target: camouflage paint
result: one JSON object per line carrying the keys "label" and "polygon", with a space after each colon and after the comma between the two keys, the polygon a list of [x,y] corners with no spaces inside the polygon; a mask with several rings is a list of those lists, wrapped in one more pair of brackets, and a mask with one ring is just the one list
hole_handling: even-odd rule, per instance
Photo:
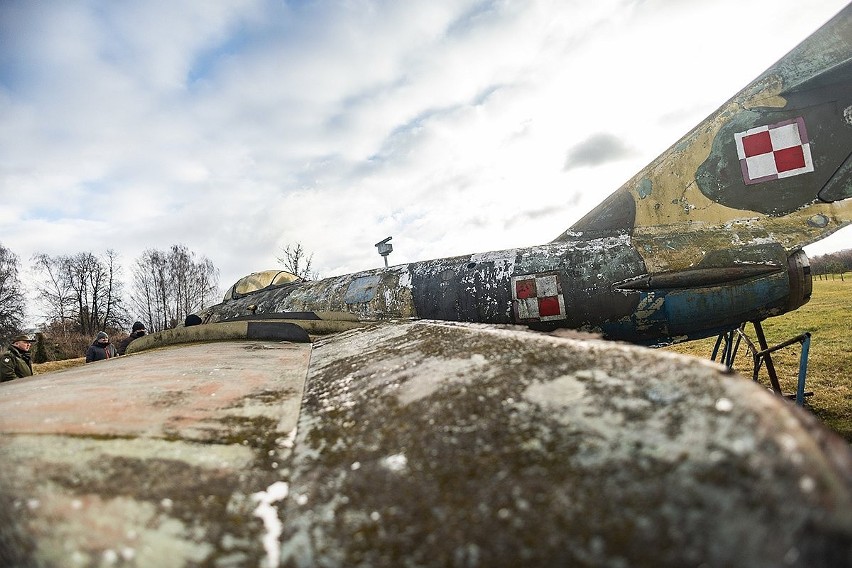
{"label": "camouflage paint", "polygon": [[[755,319],[761,319],[797,308],[810,298],[810,274],[802,248],[852,222],[852,24],[851,4],[549,245],[432,260],[322,280],[270,288],[204,310],[205,321],[220,321],[256,314],[322,311],[352,314],[359,319],[419,318],[490,323],[520,323],[539,329],[568,328],[604,333],[609,338],[648,343],[706,337]],[[780,151],[808,151],[808,168],[784,170],[781,177],[744,178],[743,153],[743,134],[762,130],[770,142],[774,133],[792,134],[794,125],[799,145]],[[657,283],[641,290],[621,284],[640,281]],[[549,290],[539,296],[537,285]]]}
{"label": "camouflage paint", "polygon": [[[770,241],[781,244],[788,253],[818,240],[852,222],[852,127],[849,116],[852,105],[852,7],[848,7],[778,62],[639,173],[557,240],[567,240],[573,235],[614,230],[628,231],[650,272],[677,271],[697,266],[708,251],[747,246]],[[815,168],[811,173],[749,185],[745,183],[735,144],[735,133],[797,119],[806,125]],[[613,211],[621,211],[621,217],[614,216]]]}

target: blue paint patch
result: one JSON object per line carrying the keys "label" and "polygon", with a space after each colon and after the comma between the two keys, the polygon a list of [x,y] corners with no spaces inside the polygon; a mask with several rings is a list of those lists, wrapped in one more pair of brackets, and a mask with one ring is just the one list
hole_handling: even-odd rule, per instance
{"label": "blue paint patch", "polygon": [[827,226],[829,222],[829,220],[826,216],[821,214],[816,214],[818,215],[814,215],[808,219],[807,224],[812,227],[819,228],[823,228]]}
{"label": "blue paint patch", "polygon": [[690,333],[699,328],[723,327],[735,321],[746,321],[765,314],[760,313],[773,306],[783,304],[789,290],[785,275],[778,275],[735,286],[722,286],[673,292],[667,295],[665,308],[670,324],[670,330],[673,334]]}
{"label": "blue paint patch", "polygon": [[381,279],[379,275],[373,275],[355,278],[350,284],[344,296],[344,301],[346,304],[365,303],[370,301],[375,298],[377,288],[380,283]]}
{"label": "blue paint patch", "polygon": [[743,322],[763,319],[785,308],[790,291],[786,274],[774,274],[734,285],[651,291],[643,294],[632,316],[615,322],[604,323],[601,328],[607,337],[614,339],[624,338],[636,343],[654,345],[666,343],[665,338],[684,338],[695,339],[713,336],[736,327]]}
{"label": "blue paint patch", "polygon": [[644,199],[651,195],[653,189],[651,180],[649,178],[645,178],[641,180],[641,181],[637,190],[640,198]]}

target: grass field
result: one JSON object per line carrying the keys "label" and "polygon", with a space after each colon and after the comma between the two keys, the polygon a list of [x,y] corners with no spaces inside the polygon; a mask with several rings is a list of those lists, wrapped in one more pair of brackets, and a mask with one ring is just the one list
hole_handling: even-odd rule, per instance
{"label": "grass field", "polygon": [[78,358],[54,361],[33,365],[35,374],[40,374],[78,366],[85,364],[85,357],[80,357]]}
{"label": "grass field", "polygon": [[[830,428],[852,443],[852,334],[849,329],[852,318],[852,274],[847,274],[845,280],[815,280],[812,297],[809,303],[794,312],[766,320],[763,326],[769,346],[774,345],[806,332],[811,333],[806,390],[814,392],[813,396],[806,399],[805,407]],[[800,343],[790,346],[772,354],[781,385],[785,393],[795,393],[800,359]],[[664,349],[705,358],[711,357],[715,342],[713,338],[676,345]],[[35,365],[36,374],[84,364],[84,358]],[[742,346],[734,368],[747,378],[752,376],[753,363],[746,350]],[[759,381],[769,387],[766,371],[761,370]],[[753,337],[753,330],[749,325],[746,331]]]}
{"label": "grass field", "polygon": [[[852,443],[852,334],[849,329],[852,318],[852,274],[847,273],[844,279],[814,280],[813,293],[810,301],[796,311],[763,321],[763,326],[768,344],[772,346],[806,332],[811,332],[806,389],[814,394],[806,399],[805,407],[830,428]],[[772,354],[779,381],[785,393],[795,393],[797,382],[801,347],[798,342]],[[713,338],[666,347],[672,351],[707,358],[711,356],[716,340]],[[742,345],[733,368],[750,379],[754,362]],[[769,388],[769,379],[764,368],[760,370],[758,380]],[[756,344],[753,329],[749,324],[745,331]]]}

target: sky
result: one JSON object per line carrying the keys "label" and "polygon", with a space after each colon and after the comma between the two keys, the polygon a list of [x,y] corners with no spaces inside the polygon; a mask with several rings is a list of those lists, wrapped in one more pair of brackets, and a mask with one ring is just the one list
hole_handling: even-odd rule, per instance
{"label": "sky", "polygon": [[[31,255],[117,252],[126,277],[142,251],[182,244],[219,267],[222,289],[251,272],[278,267],[284,245],[298,243],[313,254],[313,269],[324,277],[383,266],[374,244],[392,235],[390,264],[540,244],[553,239],[842,8],[847,0],[723,0],[707,2],[672,0],[230,0],[30,1],[0,1],[0,243],[20,257],[25,280]],[[852,247],[852,227],[805,249],[810,256]]]}

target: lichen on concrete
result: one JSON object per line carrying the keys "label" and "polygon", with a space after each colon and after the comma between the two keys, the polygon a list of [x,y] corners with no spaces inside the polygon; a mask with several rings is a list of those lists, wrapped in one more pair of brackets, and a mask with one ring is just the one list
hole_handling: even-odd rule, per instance
{"label": "lichen on concrete", "polygon": [[[584,565],[825,565],[849,553],[852,519],[844,508],[850,503],[850,486],[815,446],[801,448],[810,437],[800,421],[790,418],[785,403],[718,366],[607,342],[566,340],[528,332],[425,322],[353,332],[315,346],[294,455],[291,496],[284,513],[284,548],[287,565],[319,564],[333,566],[459,565],[474,566],[579,564]],[[789,459],[792,438],[808,460]]]}

